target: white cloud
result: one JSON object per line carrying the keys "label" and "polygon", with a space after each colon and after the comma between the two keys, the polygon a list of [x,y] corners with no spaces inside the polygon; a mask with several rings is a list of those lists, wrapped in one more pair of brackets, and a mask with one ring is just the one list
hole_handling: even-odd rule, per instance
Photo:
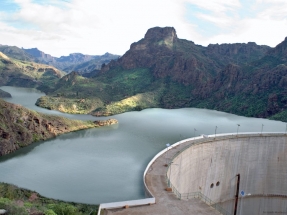
{"label": "white cloud", "polygon": [[[223,3],[226,1],[216,0],[211,4],[218,12],[204,13],[200,13],[197,17],[214,24],[220,29],[218,33],[208,37],[204,35],[196,39],[196,42],[203,45],[207,45],[211,43],[234,43],[241,42],[239,43],[255,42],[262,45],[276,46],[278,44],[287,36],[287,2],[283,0],[257,0],[253,2],[249,2],[248,9],[244,4],[237,1],[229,2],[229,6]],[[198,6],[203,3],[196,0],[187,0]],[[205,9],[212,10],[212,6],[206,6]],[[228,11],[232,11],[232,13],[228,13]],[[241,16],[245,14],[245,18]]]}
{"label": "white cloud", "polygon": [[211,11],[214,13],[221,13],[225,12],[229,10],[234,10],[239,7],[240,7],[240,1],[238,0],[227,0],[229,1],[223,0],[210,0],[207,2],[208,1],[192,0],[186,0],[186,2],[190,3],[199,7],[203,9]]}
{"label": "white cloud", "polygon": [[[282,41],[287,34],[286,18],[287,6],[283,0],[255,0],[253,3],[261,6],[259,11],[251,17],[240,17],[239,12],[245,6],[238,0],[211,0],[207,1],[197,0],[118,0],[75,0],[60,3],[54,0],[49,0],[54,4],[36,4],[29,0],[14,0],[21,7],[14,14],[0,13],[0,26],[1,44],[5,44],[28,48],[37,47],[45,52],[55,56],[66,55],[73,52],[81,52],[87,54],[102,54],[106,52],[122,54],[129,49],[130,44],[141,39],[149,28],[157,26],[174,26],[180,38],[191,40],[196,43],[206,45],[210,43],[227,43],[255,41],[259,44],[275,45]],[[192,12],[198,19],[212,24],[219,29],[216,34],[204,35],[198,32],[199,24],[193,20],[188,20],[185,15]],[[191,4],[202,10],[188,11],[185,4]],[[21,23],[22,27],[18,28]]]}
{"label": "white cloud", "polygon": [[[122,54],[129,49],[130,44],[141,39],[149,28],[156,26],[181,26],[181,33],[191,32],[183,26],[191,26],[183,20],[183,13],[184,9],[183,4],[177,4],[181,1],[167,0],[148,0],[142,1],[126,0],[122,1],[114,0],[74,0],[70,3],[66,3],[65,7],[61,8],[51,5],[39,5],[27,0],[15,0],[20,5],[21,10],[10,18],[23,23],[28,23],[34,26],[35,30],[35,35],[29,39],[27,38],[27,42],[22,46],[31,47],[36,46],[51,54],[58,55],[67,54],[71,52],[82,52],[92,54],[102,54],[108,51],[113,53]],[[24,32],[18,29],[14,29],[20,38]],[[1,41],[1,43],[7,43],[11,44],[13,41]],[[1,34],[8,34],[1,29],[0,28]],[[54,45],[52,40],[55,41]]]}
{"label": "white cloud", "polygon": [[287,28],[283,29],[282,30],[282,26],[287,26],[287,22],[283,20],[282,21],[266,20],[262,21],[261,19],[245,19],[236,24],[236,26],[233,31],[227,34],[219,34],[206,40],[201,42],[205,45],[212,43],[232,43],[241,42],[239,43],[255,42],[259,45],[264,45],[268,44],[269,46],[274,47],[281,42],[282,42],[287,35]]}

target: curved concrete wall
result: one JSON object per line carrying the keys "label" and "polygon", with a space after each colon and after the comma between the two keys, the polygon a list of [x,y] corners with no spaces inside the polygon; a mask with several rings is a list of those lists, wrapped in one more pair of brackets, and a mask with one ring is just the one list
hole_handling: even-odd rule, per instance
{"label": "curved concrete wall", "polygon": [[[287,214],[287,208],[285,198],[287,194],[287,136],[280,134],[272,134],[256,135],[242,135],[238,137],[233,136],[232,138],[220,140],[213,140],[213,138],[207,138],[214,141],[200,143],[192,146],[185,150],[174,158],[166,174],[174,187],[181,193],[201,192],[216,203],[220,202],[227,211],[232,212],[234,207],[234,201],[237,179],[236,175],[239,173],[241,177],[240,186],[240,191],[243,190],[247,196],[242,198],[241,203],[238,208],[244,214],[250,214],[251,209],[253,214],[262,214],[267,211],[284,212]],[[242,209],[242,204],[247,206]],[[275,201],[275,199],[280,199],[280,201]],[[276,197],[271,196],[276,195]]]}

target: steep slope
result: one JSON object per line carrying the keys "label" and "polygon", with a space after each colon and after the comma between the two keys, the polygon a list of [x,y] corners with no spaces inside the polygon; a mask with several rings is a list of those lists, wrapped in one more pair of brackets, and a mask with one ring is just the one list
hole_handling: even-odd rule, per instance
{"label": "steep slope", "polygon": [[116,124],[118,120],[111,119],[104,121],[87,121],[73,120],[62,117],[42,114],[35,111],[29,110],[19,105],[15,105],[4,101],[5,100],[0,99],[0,156],[10,153],[20,148],[28,145],[39,140],[43,140],[54,137],[60,134],[87,128],[98,127],[107,125]]}
{"label": "steep slope", "polygon": [[242,115],[261,117],[265,117],[280,120],[287,121],[287,51],[287,37],[285,40],[274,48],[269,50],[261,59],[251,62],[248,64],[239,66],[232,64],[229,65],[223,70],[212,80],[208,83],[193,91],[194,99],[191,103],[193,106],[222,110]]}
{"label": "steep slope", "polygon": [[205,51],[205,54],[210,58],[218,62],[223,66],[230,64],[245,65],[251,62],[259,59],[263,57],[271,48],[267,46],[262,45],[260,46],[253,42],[249,42],[246,44],[242,43],[228,44],[212,44],[208,45]]}
{"label": "steep slope", "polygon": [[0,182],[0,204],[1,210],[4,209],[10,213],[8,214],[15,215],[48,215],[63,214],[76,215],[74,214],[81,215],[96,215],[98,206],[96,205],[90,205],[78,203],[66,202],[45,197],[34,191],[18,187],[14,185]]}
{"label": "steep slope", "polygon": [[7,92],[2,90],[1,88],[0,91],[0,98],[11,98],[11,94]]}
{"label": "steep slope", "polygon": [[[152,107],[172,108],[189,107],[197,107],[215,109],[247,116],[266,117],[287,121],[286,72],[286,39],[274,48],[254,44],[256,43],[211,45],[204,47],[189,41],[177,38],[174,28],[170,27],[162,28],[157,27],[148,30],[144,38],[137,42],[132,44],[129,50],[118,60],[113,60],[108,64],[103,66],[100,72],[96,73],[93,78],[87,79],[83,78],[73,82],[66,81],[66,86],[62,82],[56,86],[55,91],[45,97],[45,107],[50,107],[49,101],[56,97],[62,105],[67,98],[73,104],[72,95],[76,95],[88,102],[97,99],[98,103],[94,106],[90,105],[87,111],[97,115],[109,115]],[[61,81],[70,79],[64,77]],[[53,106],[57,110],[60,106]]]}
{"label": "steep slope", "polygon": [[144,68],[149,69],[155,78],[162,78],[169,77],[174,81],[186,84],[196,84],[195,80],[207,81],[220,70],[218,63],[206,57],[203,52],[204,50],[202,46],[196,45],[192,42],[178,39],[174,28],[170,27],[162,28],[157,27],[148,30],[144,38],[137,43],[133,43],[128,51],[117,61],[113,61],[102,69],[103,72],[121,67],[124,70],[129,70],[139,68]]}
{"label": "steep slope", "polygon": [[45,92],[48,92],[58,79],[59,79],[65,74],[59,70],[51,66],[24,61],[17,60],[9,57],[0,52],[0,86],[7,85],[22,87],[33,87],[38,88]]}
{"label": "steep slope", "polygon": [[24,50],[15,46],[1,45],[0,46],[0,52],[1,52],[10,57],[16,59],[23,61],[35,61],[35,58]]}
{"label": "steep slope", "polygon": [[138,68],[146,68],[150,70],[156,78],[170,77],[174,81],[188,85],[193,85],[197,87],[199,83],[205,82],[211,79],[229,63],[244,63],[259,59],[270,49],[270,47],[264,46],[259,46],[254,43],[242,44],[233,44],[211,45],[205,47],[194,44],[194,42],[181,39],[178,39],[174,28],[170,27],[162,28],[156,27],[148,30],[144,38],[138,42],[132,44],[129,50],[117,61],[113,61],[102,69],[103,72],[116,68],[120,68],[126,70]]}
{"label": "steep slope", "polygon": [[44,140],[49,138],[54,137],[60,134],[65,133],[76,130],[88,128],[95,127],[92,122],[88,122],[72,120],[54,116],[41,114],[34,111],[29,110],[18,105],[11,104],[0,99],[0,156],[10,153],[20,148],[28,145],[35,141]]}

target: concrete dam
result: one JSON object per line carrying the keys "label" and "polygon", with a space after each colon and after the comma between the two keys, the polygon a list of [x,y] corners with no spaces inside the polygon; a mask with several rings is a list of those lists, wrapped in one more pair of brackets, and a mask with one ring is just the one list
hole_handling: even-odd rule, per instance
{"label": "concrete dam", "polygon": [[211,200],[210,205],[217,205],[222,209],[221,214],[234,214],[235,209],[237,214],[245,215],[252,214],[287,214],[287,138],[286,134],[270,134],[255,134],[225,135],[205,138],[198,140],[190,141],[190,145],[186,147],[176,154],[169,163],[169,167],[166,173],[168,184],[179,199],[185,200],[193,198],[195,194],[199,193]]}

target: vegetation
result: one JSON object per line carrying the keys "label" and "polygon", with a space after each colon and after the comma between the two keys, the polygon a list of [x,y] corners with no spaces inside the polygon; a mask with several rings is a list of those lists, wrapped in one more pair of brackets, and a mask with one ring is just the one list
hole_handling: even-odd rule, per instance
{"label": "vegetation", "polygon": [[28,214],[46,215],[96,215],[98,207],[97,205],[91,205],[61,201],[48,198],[42,196],[38,193],[12,185],[4,183],[0,183],[0,209],[4,209],[8,211],[8,214],[15,215],[30,215]]}
{"label": "vegetation", "polygon": [[[274,48],[258,45],[254,43],[240,44],[215,44],[204,47],[187,40],[178,39],[174,28],[170,27],[162,28],[156,27],[148,30],[144,38],[133,44],[126,54],[117,60],[112,61],[107,65],[103,65],[101,70],[84,78],[75,72],[70,73],[60,79],[54,78],[48,73],[41,76],[36,72],[26,70],[20,76],[21,80],[25,79],[28,86],[34,86],[48,94],[37,101],[37,105],[50,109],[59,110],[63,112],[102,115],[110,115],[122,113],[128,111],[136,111],[153,107],[170,108],[193,107],[213,109],[248,116],[269,118],[286,121],[285,111],[287,106],[287,66],[286,55],[287,39]],[[30,64],[14,60],[15,65],[22,68],[30,68]],[[0,68],[9,68],[9,60],[3,58]],[[19,81],[19,73],[17,77],[7,82],[11,84],[20,84],[24,81]]]}
{"label": "vegetation", "polygon": [[53,67],[47,65],[26,61],[13,59],[8,57],[0,52],[0,85],[6,85],[22,87],[32,87],[37,88],[45,92],[49,92],[56,83],[65,73]]}
{"label": "vegetation", "polygon": [[34,142],[54,137],[60,134],[78,130],[90,128],[97,127],[92,121],[73,120],[62,117],[50,115],[42,114],[35,111],[29,110],[19,105],[15,105],[4,101],[0,99],[0,156],[10,153],[20,148],[28,145]]}

